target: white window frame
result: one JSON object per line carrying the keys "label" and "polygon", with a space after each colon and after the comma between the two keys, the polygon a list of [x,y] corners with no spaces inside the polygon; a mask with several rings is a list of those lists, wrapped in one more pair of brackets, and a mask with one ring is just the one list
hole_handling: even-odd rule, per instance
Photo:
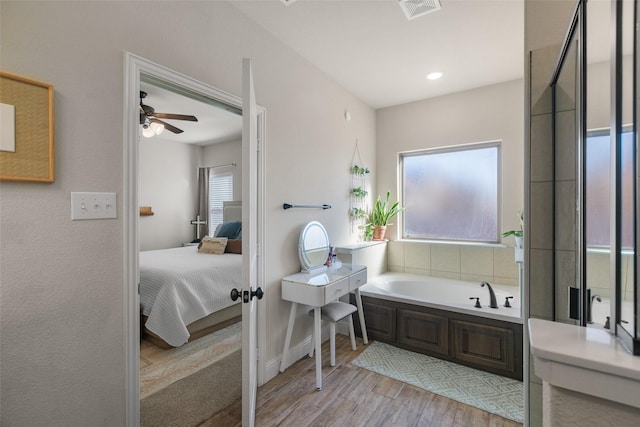
{"label": "white window frame", "polygon": [[407,206],[405,198],[405,185],[404,158],[429,154],[449,153],[494,147],[497,149],[496,193],[496,234],[495,239],[487,240],[464,239],[452,237],[445,237],[441,238],[433,237],[418,237],[406,235],[406,223],[405,216],[407,211],[403,212],[402,217],[399,221],[399,230],[403,240],[415,240],[429,242],[444,242],[478,244],[500,244],[502,217],[501,213],[502,209],[502,140],[493,140],[474,143],[423,149],[411,151],[401,152],[398,155],[398,174],[400,185],[399,192],[400,205]]}

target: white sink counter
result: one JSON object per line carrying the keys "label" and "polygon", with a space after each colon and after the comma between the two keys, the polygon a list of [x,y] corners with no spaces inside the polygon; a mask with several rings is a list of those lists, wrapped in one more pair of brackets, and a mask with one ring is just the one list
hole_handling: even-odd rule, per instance
{"label": "white sink counter", "polygon": [[533,357],[536,375],[549,384],[586,394],[640,408],[640,357],[629,354],[607,330],[583,327],[538,319],[528,319],[531,352]]}

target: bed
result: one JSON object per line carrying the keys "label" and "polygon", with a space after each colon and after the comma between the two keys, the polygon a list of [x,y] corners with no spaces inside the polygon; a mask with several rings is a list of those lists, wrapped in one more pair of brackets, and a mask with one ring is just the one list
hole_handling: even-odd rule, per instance
{"label": "bed", "polygon": [[[162,347],[178,347],[188,342],[226,326],[241,319],[241,307],[239,301],[233,302],[230,297],[231,288],[242,288],[242,254],[225,252],[221,254],[200,253],[197,245],[169,249],[145,251],[140,252],[140,283],[141,335]],[[241,206],[239,202],[225,203],[224,212],[225,223],[232,221],[239,221]],[[237,247],[238,239],[233,239]]]}

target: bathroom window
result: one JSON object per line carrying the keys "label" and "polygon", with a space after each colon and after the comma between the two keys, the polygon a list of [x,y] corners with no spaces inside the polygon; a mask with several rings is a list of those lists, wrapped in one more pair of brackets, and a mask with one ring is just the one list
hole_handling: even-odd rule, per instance
{"label": "bathroom window", "polygon": [[209,179],[209,229],[213,232],[217,226],[223,222],[223,202],[233,200],[233,173],[223,173],[217,174],[211,173]]}
{"label": "bathroom window", "polygon": [[447,240],[495,243],[499,240],[498,229],[499,213],[500,141],[405,153],[400,156],[402,179],[402,204],[408,208],[404,211],[403,238]]}
{"label": "bathroom window", "polygon": [[[604,129],[587,131],[586,148],[586,169],[589,173],[585,174],[586,188],[586,241],[588,250],[600,248],[608,250],[610,246],[610,171],[611,148],[610,129]],[[634,247],[633,236],[633,188],[632,184],[634,173],[634,136],[632,126],[624,126],[621,136],[621,190],[622,194],[621,221],[622,230],[621,235],[621,245],[624,250],[628,250]]]}

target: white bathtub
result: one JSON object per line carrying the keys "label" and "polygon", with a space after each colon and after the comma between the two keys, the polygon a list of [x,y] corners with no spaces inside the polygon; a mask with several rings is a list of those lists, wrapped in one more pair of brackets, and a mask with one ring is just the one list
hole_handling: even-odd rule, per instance
{"label": "white bathtub", "polygon": [[[451,311],[515,323],[523,324],[520,307],[520,287],[495,284],[491,284],[495,292],[498,305],[497,309],[489,308],[490,296],[488,287],[481,287],[481,281],[473,282],[449,279],[405,273],[393,273],[387,272],[373,278],[360,288],[360,292],[364,296]],[[471,300],[470,297],[480,297],[481,308],[475,308],[475,299]],[[511,308],[504,307],[506,296],[514,296],[510,300]]]}

